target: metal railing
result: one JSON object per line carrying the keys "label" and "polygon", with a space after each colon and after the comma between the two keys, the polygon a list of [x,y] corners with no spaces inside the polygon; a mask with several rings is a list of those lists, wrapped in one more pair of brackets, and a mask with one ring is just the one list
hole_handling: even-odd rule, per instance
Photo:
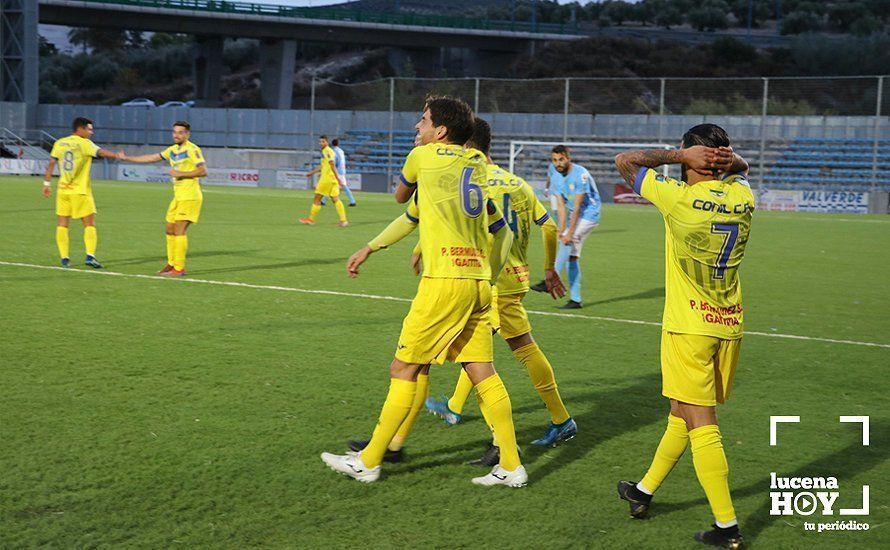
{"label": "metal railing", "polygon": [[[0,127],[0,148],[4,148],[18,158],[28,158],[42,160],[48,160],[50,156],[42,136],[43,135],[47,136],[53,140],[48,144],[50,148],[55,139],[47,133],[40,130],[25,131],[20,134],[4,127]],[[36,140],[30,139],[30,135],[23,136],[23,134],[33,134],[38,137]]]}
{"label": "metal railing", "polygon": [[[515,122],[507,133],[511,137],[523,135],[540,139],[584,140],[592,137],[665,142],[678,141],[685,128],[708,119],[720,119],[730,133],[756,151],[757,183],[762,183],[771,152],[766,151],[769,144],[814,136],[830,137],[837,122],[853,123],[865,134],[854,138],[867,141],[870,152],[871,185],[876,185],[881,168],[880,139],[890,139],[890,133],[882,126],[884,98],[890,91],[885,85],[886,75],[845,77],[655,78],[560,78],[538,79],[450,78],[390,78],[354,83],[315,79],[311,83],[309,138],[331,131],[318,126],[318,113],[327,110],[375,111],[389,113],[388,127],[384,130],[387,136],[388,171],[392,171],[394,137],[398,131],[408,129],[395,123],[396,116],[411,111],[418,112],[427,94],[444,94],[462,98],[478,112],[491,116],[496,134],[506,132],[497,122],[499,113],[527,113],[530,120],[547,116],[547,131],[517,131]],[[637,115],[624,118],[628,128],[612,128],[607,132],[597,131],[593,119],[602,115]],[[793,135],[787,128],[776,128],[774,122],[793,120],[800,121],[799,129],[810,131]],[[689,124],[678,132],[676,124]]]}
{"label": "metal railing", "polygon": [[572,34],[577,32],[577,25],[573,24],[541,23],[495,20],[471,17],[363,10],[332,7],[295,7],[257,3],[208,0],[84,0],[91,3],[123,5],[221,13],[229,13],[319,20],[385,24],[392,25],[420,26],[459,29],[487,30],[553,34]]}

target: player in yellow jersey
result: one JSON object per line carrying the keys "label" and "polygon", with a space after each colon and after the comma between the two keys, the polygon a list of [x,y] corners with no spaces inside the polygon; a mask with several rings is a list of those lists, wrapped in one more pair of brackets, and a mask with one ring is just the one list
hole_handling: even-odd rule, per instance
{"label": "player in yellow jersey", "polygon": [[54,143],[44,179],[43,193],[46,198],[51,196],[51,178],[57,162],[60,170],[56,202],[57,225],[56,230],[56,242],[63,267],[70,267],[69,248],[69,226],[71,218],[81,219],[84,229],[84,241],[86,252],[85,264],[96,269],[103,267],[95,257],[98,240],[97,229],[95,225],[96,208],[91,187],[90,169],[93,158],[122,158],[123,152],[113,153],[103,150],[89,139],[94,133],[92,120],[82,117],[76,117],[72,124],[73,135],[58,140]]}
{"label": "player in yellow jersey", "polygon": [[[544,244],[544,281],[549,292],[555,298],[564,297],[566,290],[554,266],[557,243],[557,228],[544,206],[538,200],[532,188],[521,178],[499,167],[490,159],[491,129],[487,122],[477,117],[473,137],[467,145],[485,153],[487,160],[487,184],[484,188],[486,196],[500,206],[514,237],[508,259],[497,281],[493,303],[493,326],[507,343],[516,359],[525,366],[536,389],[550,412],[551,422],[544,435],[531,443],[542,446],[554,446],[575,436],[577,432],[577,426],[562,402],[551,365],[532,337],[528,317],[522,302],[529,289],[528,247],[532,224],[541,227]],[[460,415],[473,384],[462,370],[451,399],[427,398],[426,408],[452,425],[460,421]],[[490,466],[498,463],[500,446],[495,442],[490,445],[481,458],[470,462],[475,465]],[[416,267],[420,255],[415,255],[413,259]]]}
{"label": "player in yellow jersey", "polygon": [[156,274],[163,276],[176,277],[184,276],[188,244],[186,232],[191,224],[199,222],[203,199],[199,178],[207,175],[206,163],[200,148],[190,141],[190,124],[184,121],[176,121],[173,126],[172,134],[173,144],[159,153],[155,153],[132,157],[124,156],[123,160],[136,163],[148,163],[168,161],[171,168],[169,172],[174,187],[174,197],[168,207],[165,219],[166,227],[167,262],[162,270]]}
{"label": "player in yellow jersey", "polygon": [[[379,236],[350,257],[346,270],[354,278],[370,254],[403,238],[414,229],[413,219],[419,223],[422,253],[426,259],[417,294],[403,323],[395,357],[390,366],[390,389],[370,442],[360,452],[341,455],[322,453],[322,460],[334,470],[364,482],[376,481],[387,448],[395,437],[405,433],[424,404],[430,364],[448,360],[460,363],[476,387],[478,400],[503,448],[499,464],[487,475],[472,479],[478,485],[524,486],[528,475],[521,464],[515,439],[509,395],[493,366],[492,331],[490,322],[491,288],[508,256],[513,237],[495,203],[485,199],[482,188],[486,179],[485,156],[477,150],[463,148],[473,131],[474,114],[466,102],[446,97],[432,97],[427,100],[421,120],[416,124],[418,146],[407,156],[395,196],[400,203],[411,201],[408,212],[391,223]],[[495,236],[489,243],[489,232]]]}
{"label": "player in yellow jersey", "polygon": [[[687,447],[691,447],[693,465],[716,520],[712,530],[697,533],[694,538],[702,543],[729,548],[739,548],[743,543],[729,491],[728,467],[716,414],[716,403],[724,403],[731,393],[741,343],[743,323],[743,308],[739,269],[747,245],[755,202],[746,178],[748,164],[732,152],[727,132],[714,124],[701,124],[686,131],[679,150],[631,151],[619,154],[615,160],[619,172],[635,191],[656,206],[664,217],[666,290],[661,343],[662,394],[670,400],[670,412],[666,429],[649,470],[640,482],[622,481],[618,484],[619,495],[629,502],[632,517],[645,517],[653,496]],[[682,164],[682,180],[663,177],[653,169],[664,164]]]}
{"label": "player in yellow jersey", "polygon": [[320,172],[320,177],[315,189],[315,193],[309,217],[299,219],[302,224],[314,225],[316,216],[322,207],[322,199],[326,196],[330,197],[335,207],[339,220],[338,226],[343,227],[348,226],[344,204],[339,200],[340,188],[340,177],[336,165],[336,156],[334,151],[329,145],[327,136],[321,136],[318,143],[321,150],[322,158],[319,166],[306,174],[306,178],[310,178],[315,174]]}

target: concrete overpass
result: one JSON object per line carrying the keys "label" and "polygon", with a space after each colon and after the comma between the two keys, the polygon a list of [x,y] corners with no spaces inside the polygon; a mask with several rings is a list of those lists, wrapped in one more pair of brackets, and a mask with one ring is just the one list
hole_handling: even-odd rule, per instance
{"label": "concrete overpass", "polygon": [[330,42],[380,46],[392,46],[413,50],[434,50],[444,48],[472,49],[499,59],[505,54],[514,54],[528,49],[538,42],[575,40],[583,37],[571,27],[560,25],[536,25],[533,29],[529,24],[491,21],[460,17],[393,14],[331,8],[305,8],[208,0],[39,0],[39,23],[189,34],[196,36],[194,71],[196,100],[212,104],[219,96],[222,67],[223,40],[227,37],[256,38],[261,40],[261,67],[262,97],[269,108],[290,108],[297,41]]}

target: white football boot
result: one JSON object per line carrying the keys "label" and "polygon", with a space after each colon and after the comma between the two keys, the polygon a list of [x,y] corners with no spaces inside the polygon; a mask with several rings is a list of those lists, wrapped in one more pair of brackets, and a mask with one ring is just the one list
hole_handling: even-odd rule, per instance
{"label": "white football boot", "polygon": [[345,455],[337,455],[325,452],[321,454],[321,458],[330,468],[336,472],[346,475],[364,483],[370,483],[379,479],[381,471],[381,467],[369,468],[364,465],[359,453],[354,453],[350,452]]}
{"label": "white football boot", "polygon": [[528,480],[528,476],[524,466],[521,465],[512,471],[505,470],[500,465],[496,465],[489,474],[479,477],[473,478],[472,482],[477,485],[487,486],[502,485],[506,485],[510,487],[521,487],[525,486]]}

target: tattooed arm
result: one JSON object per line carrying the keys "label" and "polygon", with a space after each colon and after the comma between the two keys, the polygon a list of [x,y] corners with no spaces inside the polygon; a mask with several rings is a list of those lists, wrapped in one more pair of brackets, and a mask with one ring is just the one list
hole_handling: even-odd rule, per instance
{"label": "tattooed arm", "polygon": [[624,180],[632,186],[637,174],[641,168],[654,168],[666,164],[685,164],[690,169],[703,172],[714,171],[725,171],[735,165],[733,161],[734,157],[730,148],[713,148],[702,146],[693,146],[685,149],[669,150],[654,149],[650,150],[636,150],[620,153],[615,158],[616,167]]}

